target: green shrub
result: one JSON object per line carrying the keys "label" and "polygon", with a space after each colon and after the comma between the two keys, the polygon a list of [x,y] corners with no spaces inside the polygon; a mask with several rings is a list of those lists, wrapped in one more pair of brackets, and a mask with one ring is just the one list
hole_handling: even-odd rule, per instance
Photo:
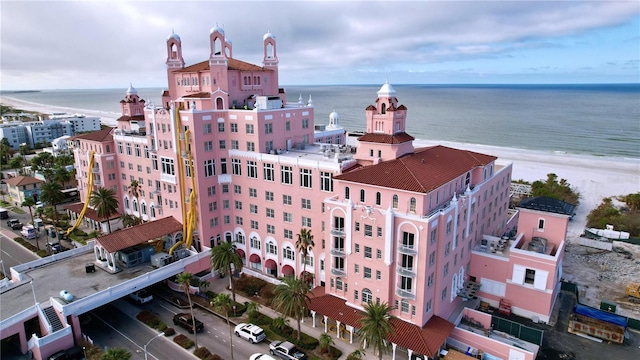
{"label": "green shrub", "polygon": [[194,342],[183,334],[178,334],[180,335],[175,336],[173,340],[176,343],[185,349],[188,349],[194,346]]}
{"label": "green shrub", "polygon": [[254,324],[257,325],[267,325],[271,324],[272,319],[268,316],[258,312],[257,314],[250,314],[249,317],[249,321]]}
{"label": "green shrub", "polygon": [[297,330],[289,329],[285,328],[284,333],[290,331],[290,335],[287,335],[287,340],[295,344],[302,349],[311,350],[315,349],[319,345],[319,341],[315,338],[310,336],[303,332],[300,341],[297,340]]}

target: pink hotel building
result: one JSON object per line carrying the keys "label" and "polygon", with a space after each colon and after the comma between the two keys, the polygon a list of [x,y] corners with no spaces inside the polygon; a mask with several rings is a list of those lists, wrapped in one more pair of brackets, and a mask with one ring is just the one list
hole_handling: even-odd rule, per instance
{"label": "pink hotel building", "polygon": [[[382,301],[394,307],[395,334],[390,339],[396,359],[396,347],[434,359],[445,343],[491,359],[534,359],[536,352],[455,325],[465,316],[490,326],[490,315],[473,310],[481,299],[496,307],[501,298],[511,298],[513,312],[548,321],[558,289],[564,236],[568,217],[534,209],[509,210],[512,164],[498,164],[493,156],[441,146],[414,149],[412,136],[405,132],[408,108],[398,102],[394,88],[387,82],[379,89],[375,103],[365,109],[366,130],[356,149],[346,144],[345,133],[332,113],[329,126],[316,131],[313,100],[288,102],[285,90],[279,87],[276,39],[271,33],[264,34],[262,66],[236,60],[222,28],[214,27],[209,34],[210,52],[207,60],[186,67],[180,37],[173,33],[166,41],[168,90],[162,93],[162,104],[150,104],[139,98],[133,86],[127,90],[117,127],[73,138],[82,203],[90,191],[102,187],[115,189],[122,213],[133,214],[151,222],[171,216],[181,223],[193,177],[197,199],[197,222],[192,251],[205,252],[222,240],[234,241],[245,264],[243,272],[275,282],[280,275],[300,275],[305,264],[295,247],[296,236],[303,227],[311,230],[316,244],[306,260],[306,271],[313,275],[314,294],[310,304],[313,326],[321,316],[326,326],[335,323],[339,335],[353,341],[359,315],[365,302]],[[178,144],[188,128],[194,171],[188,168],[186,150]],[[529,244],[542,234],[549,240],[544,251],[532,251]],[[524,220],[528,230],[507,239],[500,237]],[[139,197],[133,198],[127,189],[133,179],[140,183]],[[194,263],[189,272],[207,270],[207,260]],[[87,189],[87,172],[94,172],[94,189]],[[95,166],[88,169],[88,153],[95,150]],[[176,128],[175,116],[179,117],[183,128]],[[96,250],[96,256],[106,253],[103,248]],[[179,234],[167,246],[181,239]]]}

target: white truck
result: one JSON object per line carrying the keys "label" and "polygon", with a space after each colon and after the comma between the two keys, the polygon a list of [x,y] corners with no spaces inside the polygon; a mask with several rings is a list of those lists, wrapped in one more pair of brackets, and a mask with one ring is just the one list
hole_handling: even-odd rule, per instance
{"label": "white truck", "polygon": [[27,226],[23,226],[21,231],[21,235],[27,239],[35,239],[37,236],[36,230],[33,225],[25,225]]}
{"label": "white truck", "polygon": [[307,360],[308,358],[304,353],[297,349],[293,343],[286,341],[274,341],[269,344],[270,353],[273,355],[285,360]]}

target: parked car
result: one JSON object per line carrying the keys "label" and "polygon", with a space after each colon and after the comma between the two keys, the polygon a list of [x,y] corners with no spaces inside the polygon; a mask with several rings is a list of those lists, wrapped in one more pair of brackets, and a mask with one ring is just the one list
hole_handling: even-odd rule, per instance
{"label": "parked car", "polygon": [[153,295],[148,292],[148,291],[143,289],[135,292],[129,295],[130,298],[141,304],[143,304],[149,302],[153,300]]}
{"label": "parked car", "polygon": [[273,341],[269,346],[271,354],[276,356],[282,359],[289,360],[304,360],[308,359],[307,355],[300,351],[296,347],[293,343],[286,341]]}
{"label": "parked car", "polygon": [[[173,324],[180,326],[187,330],[189,333],[193,333],[193,323],[191,315],[186,313],[177,313],[173,318]],[[196,332],[203,331],[204,325],[201,321],[195,318],[195,324]]]}
{"label": "parked car", "polygon": [[267,354],[266,354],[257,353],[250,356],[249,360],[275,360],[277,359]]}
{"label": "parked car", "polygon": [[23,224],[17,219],[11,219],[7,221],[7,225],[13,230],[18,230],[22,229]]}
{"label": "parked car", "polygon": [[43,202],[39,201],[35,203],[35,208],[43,208],[44,206]]}
{"label": "parked car", "polygon": [[69,248],[65,247],[59,243],[53,243],[47,242],[46,245],[47,250],[54,254],[62,252],[69,250]]}
{"label": "parked car", "polygon": [[239,323],[235,328],[235,335],[244,339],[252,343],[258,343],[262,341],[267,337],[263,329],[257,325],[244,323]]}

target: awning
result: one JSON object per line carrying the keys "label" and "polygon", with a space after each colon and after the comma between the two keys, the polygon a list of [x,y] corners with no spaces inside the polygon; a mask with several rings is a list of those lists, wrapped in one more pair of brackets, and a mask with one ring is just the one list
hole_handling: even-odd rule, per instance
{"label": "awning", "polygon": [[259,264],[261,261],[260,256],[256,254],[251,254],[249,258],[249,260],[252,264],[253,263]]}
{"label": "awning", "polygon": [[282,268],[282,272],[284,276],[290,276],[294,274],[294,270],[290,265],[286,265]]}
{"label": "awning", "polygon": [[277,267],[277,263],[272,259],[267,259],[265,262],[265,268],[266,268],[270,270],[275,270]]}
{"label": "awning", "polygon": [[240,258],[245,258],[246,255],[245,254],[244,250],[240,249],[236,249],[236,252]]}

